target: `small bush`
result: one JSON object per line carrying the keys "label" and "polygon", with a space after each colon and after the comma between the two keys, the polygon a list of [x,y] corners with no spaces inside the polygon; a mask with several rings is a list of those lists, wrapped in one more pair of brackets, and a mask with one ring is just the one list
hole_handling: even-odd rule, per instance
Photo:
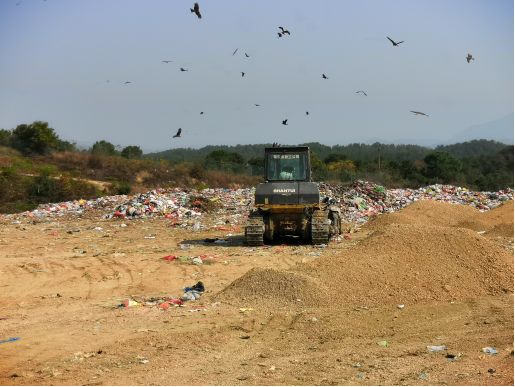
{"label": "small bush", "polygon": [[112,191],[117,195],[126,195],[130,193],[132,189],[131,185],[129,182],[123,181],[121,182],[116,182],[112,184]]}

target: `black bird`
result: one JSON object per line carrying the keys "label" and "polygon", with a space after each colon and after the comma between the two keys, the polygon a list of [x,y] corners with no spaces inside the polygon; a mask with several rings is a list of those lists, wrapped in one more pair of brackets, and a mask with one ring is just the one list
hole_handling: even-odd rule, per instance
{"label": "black bird", "polygon": [[250,56],[246,53],[245,54],[245,55],[248,59]]}
{"label": "black bird", "polygon": [[238,48],[236,48],[232,54],[232,56],[234,56],[238,50]]}
{"label": "black bird", "polygon": [[162,62],[167,64],[173,62],[172,60],[162,60]]}
{"label": "black bird", "polygon": [[256,107],[260,107],[262,105],[258,104],[255,104]]}
{"label": "black bird", "polygon": [[322,74],[322,78],[325,79],[330,79],[324,74]]}
{"label": "black bird", "polygon": [[309,115],[309,112],[307,111],[304,113],[307,115]]}
{"label": "black bird", "polygon": [[475,60],[469,52],[466,58],[468,64],[469,63],[470,63],[471,60]]}
{"label": "black bird", "polygon": [[177,132],[173,137],[174,138],[181,137],[181,134],[182,130],[180,127]]}
{"label": "black bird", "polygon": [[394,45],[392,46],[397,46],[405,41],[396,42],[391,39],[392,38],[387,37],[387,39]]}
{"label": "black bird", "polygon": [[194,4],[194,8],[192,9],[190,8],[191,13],[195,13],[200,20],[201,18],[202,17],[200,13],[199,4],[195,2]]}
{"label": "black bird", "polygon": [[416,111],[409,111],[415,114],[416,115],[421,115],[429,117],[430,116],[422,112]]}
{"label": "black bird", "polygon": [[288,125],[287,124],[288,119],[286,119],[282,121],[283,126],[284,125]]}
{"label": "black bird", "polygon": [[202,111],[201,110],[200,115],[203,115],[205,113]]}
{"label": "black bird", "polygon": [[188,71],[188,70],[181,67],[180,70],[182,72]]}
{"label": "black bird", "polygon": [[277,33],[279,38],[283,37],[281,36],[283,35],[279,32]]}
{"label": "black bird", "polygon": [[281,29],[281,33],[284,35],[285,34],[290,35],[290,32],[282,27],[280,26],[277,28]]}
{"label": "black bird", "polygon": [[274,148],[279,146],[279,144],[275,142],[272,144],[272,148],[273,146]]}
{"label": "black bird", "polygon": [[365,96],[367,96],[366,92],[361,90],[355,92],[357,93],[361,93]]}
{"label": "black bird", "polygon": [[241,72],[241,76],[244,77],[245,76],[245,72]]}
{"label": "black bird", "polygon": [[130,81],[125,81],[124,84],[129,84],[133,82]]}

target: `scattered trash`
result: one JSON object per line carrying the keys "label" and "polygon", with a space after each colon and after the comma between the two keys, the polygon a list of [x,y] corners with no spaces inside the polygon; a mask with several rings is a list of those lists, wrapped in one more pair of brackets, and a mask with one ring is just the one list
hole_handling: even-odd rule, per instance
{"label": "scattered trash", "polygon": [[404,310],[405,306],[404,304],[401,304],[397,305],[397,308],[402,310],[403,308]]}
{"label": "scattered trash", "polygon": [[431,352],[438,352],[442,351],[447,350],[447,347],[444,345],[429,345],[431,346],[427,346],[427,350]]}
{"label": "scattered trash", "polygon": [[146,236],[144,236],[144,239],[156,239],[156,236],[150,235]]}
{"label": "scattered trash", "polygon": [[178,257],[174,255],[166,255],[168,256],[164,256],[163,259],[169,261],[173,261],[178,259]]}
{"label": "scattered trash", "polygon": [[482,347],[482,352],[493,355],[498,354],[498,350],[497,352],[496,348],[492,347],[484,347],[483,349]]}
{"label": "scattered trash", "polygon": [[187,250],[192,248],[194,246],[190,244],[180,244],[180,249],[183,250]]}
{"label": "scattered trash", "polygon": [[253,308],[239,308],[239,312],[245,314],[250,312],[254,310]]}
{"label": "scattered trash", "polygon": [[251,336],[247,335],[243,335],[245,336],[240,336],[240,338],[245,340],[250,339]]}
{"label": "scattered trash", "polygon": [[379,344],[377,345],[384,347],[389,347],[389,342],[385,340],[383,340],[376,343]]}
{"label": "scattered trash", "polygon": [[452,354],[448,353],[447,355],[446,353],[446,358],[450,360],[450,361],[454,361],[458,360],[461,356],[462,354],[460,353],[456,354]]}
{"label": "scattered trash", "polygon": [[183,297],[182,295],[181,300],[186,301],[193,301],[197,300],[201,297],[201,293],[203,293],[205,289],[203,283],[200,281],[194,285],[190,287],[185,287]]}
{"label": "scattered trash", "polygon": [[17,341],[21,339],[20,337],[12,337],[12,338],[1,340],[0,339],[0,344],[12,342]]}
{"label": "scattered trash", "polygon": [[202,265],[203,263],[202,259],[199,257],[196,257],[192,258],[192,263],[196,265]]}
{"label": "scattered trash", "polygon": [[487,370],[489,371],[487,372],[492,374],[496,372],[496,369],[494,368],[490,368]]}
{"label": "scattered trash", "polygon": [[419,374],[418,378],[422,380],[426,380],[430,377],[429,376],[426,372],[423,372]]}
{"label": "scattered trash", "polygon": [[119,307],[123,307],[127,308],[131,307],[140,306],[140,303],[131,299],[125,299],[119,306]]}

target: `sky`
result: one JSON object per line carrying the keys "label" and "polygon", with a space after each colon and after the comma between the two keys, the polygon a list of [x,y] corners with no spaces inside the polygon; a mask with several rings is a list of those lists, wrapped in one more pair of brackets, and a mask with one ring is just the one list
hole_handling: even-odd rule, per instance
{"label": "sky", "polygon": [[[498,119],[514,111],[514,65],[513,0],[336,0],[332,1],[222,0],[199,1],[202,20],[189,11],[194,1],[170,0],[0,0],[0,128],[8,129],[38,120],[45,121],[64,139],[87,147],[99,140],[106,140],[120,146],[139,145],[147,152],[176,148],[277,142],[283,144],[318,142],[329,145],[368,142],[432,144],[445,141],[467,127]],[[292,32],[289,36],[278,37],[279,25]],[[385,37],[404,42],[395,48]],[[422,111],[430,116],[414,116],[409,110]],[[465,58],[470,51],[475,60],[468,64]],[[182,127],[182,138],[171,138]]]}

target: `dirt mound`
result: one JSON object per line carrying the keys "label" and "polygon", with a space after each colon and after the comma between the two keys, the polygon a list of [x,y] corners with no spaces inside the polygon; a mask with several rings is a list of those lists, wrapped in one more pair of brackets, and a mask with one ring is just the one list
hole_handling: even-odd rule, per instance
{"label": "dirt mound", "polygon": [[219,294],[221,298],[253,303],[295,304],[299,298],[306,306],[323,306],[335,302],[341,305],[372,305],[461,300],[489,295],[496,295],[513,291],[513,255],[486,234],[477,234],[482,230],[504,235],[513,231],[513,201],[487,213],[482,213],[472,207],[432,201],[420,201],[398,212],[380,216],[367,226],[373,233],[360,243],[346,249],[329,248],[321,258],[309,264],[302,264],[289,271],[280,271],[269,269],[253,269],[235,281]]}
{"label": "dirt mound", "polygon": [[513,288],[513,257],[494,242],[469,229],[408,224],[392,224],[383,227],[382,231],[378,231],[361,243],[345,251],[339,256],[325,256],[309,266],[305,266],[305,271],[326,284],[334,284],[329,288],[337,290],[330,296],[340,303],[371,305],[387,303],[412,303],[422,301],[444,301],[511,292]]}
{"label": "dirt mound", "polygon": [[322,286],[313,278],[297,272],[285,271],[272,269],[254,268],[230,284],[215,297],[217,299],[229,302],[253,306],[258,306],[271,303],[277,306],[281,306],[292,304],[311,306],[320,306],[325,304],[328,299],[328,293],[324,286]]}
{"label": "dirt mound", "polygon": [[513,237],[514,209],[512,200],[490,211],[485,212],[481,212],[473,207],[428,200],[422,200],[414,203],[401,211],[394,213],[390,213],[379,216],[366,225],[367,228],[373,230],[379,230],[388,225],[394,224],[429,225],[448,227],[456,227],[467,228],[476,231],[494,231],[491,235]]}

